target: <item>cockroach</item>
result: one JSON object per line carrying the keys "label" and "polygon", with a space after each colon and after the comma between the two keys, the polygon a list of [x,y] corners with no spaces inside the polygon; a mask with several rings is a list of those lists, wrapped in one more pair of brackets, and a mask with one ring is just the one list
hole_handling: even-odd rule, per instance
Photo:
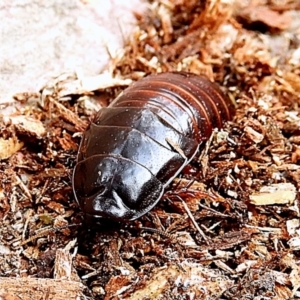
{"label": "cockroach", "polygon": [[122,92],[108,107],[100,109],[96,114],[88,129],[84,133],[79,149],[77,163],[74,170],[72,182],[75,197],[83,212],[96,218],[108,218],[120,221],[130,221],[138,218],[148,212],[155,206],[162,196],[165,188],[195,156],[202,142],[209,138],[214,128],[221,128],[226,121],[230,120],[233,114],[233,105],[229,99],[216,84],[203,77],[191,73],[181,72],[166,72],[148,76],[136,82]]}

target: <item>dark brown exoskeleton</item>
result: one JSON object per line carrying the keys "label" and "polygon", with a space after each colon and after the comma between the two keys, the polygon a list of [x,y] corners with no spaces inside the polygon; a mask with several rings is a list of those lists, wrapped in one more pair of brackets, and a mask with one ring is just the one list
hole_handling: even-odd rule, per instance
{"label": "dark brown exoskeleton", "polygon": [[73,187],[76,199],[84,212],[94,217],[102,217],[125,221],[133,220],[145,214],[155,206],[162,196],[165,187],[174,179],[196,154],[201,143],[209,138],[214,128],[221,128],[225,122],[231,118],[233,110],[231,101],[224,95],[218,86],[207,79],[194,74],[181,72],[168,72],[148,76],[138,81],[128,88],[107,107],[99,111],[83,136],[78,155],[78,162],[73,173]]}

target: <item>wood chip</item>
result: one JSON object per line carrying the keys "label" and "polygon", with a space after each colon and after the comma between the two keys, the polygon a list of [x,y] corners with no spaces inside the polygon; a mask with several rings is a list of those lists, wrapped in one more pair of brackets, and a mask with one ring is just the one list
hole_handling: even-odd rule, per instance
{"label": "wood chip", "polygon": [[260,143],[264,138],[264,136],[260,133],[254,130],[252,127],[246,126],[244,130],[246,135],[254,142],[256,143]]}
{"label": "wood chip", "polygon": [[108,73],[104,73],[99,75],[91,77],[86,77],[69,82],[64,85],[63,89],[60,90],[58,96],[61,97],[74,94],[83,94],[87,93],[98,90],[97,91],[118,86],[127,86],[132,83],[132,79],[123,79],[114,77]]}
{"label": "wood chip", "polygon": [[87,124],[78,117],[75,113],[68,109],[63,105],[57,101],[53,100],[55,99],[50,99],[50,102],[53,103],[58,110],[62,118],[67,121],[74,125],[77,130],[79,131],[83,131],[87,126]]}
{"label": "wood chip", "polygon": [[260,22],[261,23],[266,25],[267,27],[276,29],[280,30],[284,30],[288,28],[290,25],[292,20],[291,19],[289,15],[285,14],[281,14],[277,12],[270,9],[269,7],[260,5],[254,6],[255,5],[250,5],[243,9],[239,12],[239,16],[242,20],[248,24],[252,24]]}
{"label": "wood chip", "polygon": [[[130,295],[121,297],[122,299],[133,300],[137,300],[146,298],[150,300],[163,299],[167,299],[171,292],[177,294],[180,289],[184,286],[186,295],[193,295],[193,299],[208,299],[211,297],[219,298],[225,290],[229,288],[234,283],[226,277],[215,271],[204,267],[200,264],[186,262],[182,264],[182,269],[173,264],[165,268],[159,268],[155,269],[142,287],[136,290]],[[124,286],[119,286],[109,287],[114,281],[108,283],[106,290],[108,290],[112,293],[106,295],[105,299],[112,299],[117,296],[125,292]],[[126,290],[130,289],[130,285],[126,281]]]}
{"label": "wood chip", "polygon": [[17,137],[11,137],[13,138],[6,139],[0,138],[0,160],[9,158],[10,157],[17,152],[23,147],[24,143],[18,140]]}
{"label": "wood chip", "polygon": [[289,204],[293,203],[296,197],[296,189],[294,185],[290,183],[281,183],[277,184],[273,184],[269,186],[265,186],[260,189],[259,193],[256,193],[249,196],[251,203],[255,205],[263,205],[286,204],[290,203]]}
{"label": "wood chip", "polygon": [[293,235],[296,233],[296,228],[297,230],[300,226],[300,220],[298,219],[290,219],[292,220],[287,220],[286,224],[288,233],[292,236]]}
{"label": "wood chip", "polygon": [[72,299],[76,300],[81,299],[84,286],[80,282],[65,280],[46,279],[32,278],[10,278],[0,277],[0,298],[10,300],[16,299],[29,300],[48,299],[63,300],[68,299],[72,300]]}
{"label": "wood chip", "polygon": [[50,81],[41,89],[42,97],[56,93],[58,99],[71,95],[80,95],[89,94],[94,91],[106,90],[104,89],[120,86],[127,86],[132,83],[132,79],[126,79],[118,78],[113,76],[108,72],[94,76],[86,77],[80,77],[75,73],[66,73],[59,76],[55,78]]}
{"label": "wood chip", "polygon": [[44,126],[42,122],[32,117],[26,116],[27,115],[12,116],[11,114],[11,116],[3,118],[5,124],[10,124],[14,125],[18,132],[22,133],[23,134],[40,138],[44,135],[46,131]]}
{"label": "wood chip", "polygon": [[54,278],[59,279],[69,280],[71,279],[72,261],[72,257],[69,252],[63,249],[58,249],[56,252],[55,264],[54,273]]}

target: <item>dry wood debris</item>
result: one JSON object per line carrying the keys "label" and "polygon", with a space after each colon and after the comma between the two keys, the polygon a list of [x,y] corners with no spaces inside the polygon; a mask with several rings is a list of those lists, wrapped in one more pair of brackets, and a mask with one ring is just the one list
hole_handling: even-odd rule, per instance
{"label": "dry wood debris", "polygon": [[[149,3],[149,11],[144,15],[137,15],[139,26],[125,48],[112,62],[110,73],[96,78],[83,80],[74,74],[64,74],[50,83],[38,94],[16,94],[17,103],[1,107],[0,178],[2,184],[0,188],[0,276],[15,284],[34,278],[51,282],[57,275],[75,285],[81,293],[83,284],[85,297],[94,299],[187,299],[300,299],[300,275],[299,258],[300,244],[299,199],[300,177],[300,99],[300,60],[299,1],[252,0],[247,1],[211,0],[156,0]],[[214,133],[197,157],[174,182],[158,205],[149,213],[132,224],[116,224],[105,221],[98,226],[86,223],[74,200],[70,180],[81,135],[95,111],[106,105],[128,84],[148,74],[170,70],[183,70],[206,75],[221,85],[236,106],[236,116],[224,129]],[[157,229],[156,233],[141,230],[146,227]]]}

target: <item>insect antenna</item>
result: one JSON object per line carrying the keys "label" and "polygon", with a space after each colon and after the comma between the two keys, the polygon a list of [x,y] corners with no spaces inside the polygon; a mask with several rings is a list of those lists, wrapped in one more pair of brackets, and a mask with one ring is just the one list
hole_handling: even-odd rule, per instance
{"label": "insect antenna", "polygon": [[175,236],[171,234],[161,230],[153,228],[147,227],[141,227],[138,229],[150,232],[156,233],[162,236],[166,237],[170,239],[175,239]]}
{"label": "insect antenna", "polygon": [[[41,237],[47,236],[49,233],[54,232],[60,231],[71,227],[82,226],[82,223],[78,223],[76,224],[70,224],[63,226],[62,226],[55,228],[48,226],[43,228],[36,234],[21,242],[14,245],[14,246],[18,248],[37,239]],[[19,238],[12,241],[11,244],[18,242],[18,241],[22,239]]]}

